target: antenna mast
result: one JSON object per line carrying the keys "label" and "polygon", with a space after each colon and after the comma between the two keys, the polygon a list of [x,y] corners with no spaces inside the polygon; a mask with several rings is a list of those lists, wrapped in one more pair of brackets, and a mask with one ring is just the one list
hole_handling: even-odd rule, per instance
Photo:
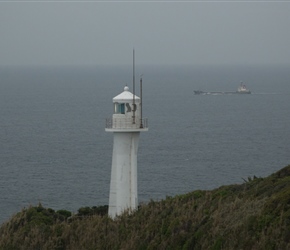
{"label": "antenna mast", "polygon": [[142,111],[142,107],[143,103],[141,102],[143,102],[142,93],[142,76],[144,75],[141,75],[140,78],[140,117],[141,115],[140,122],[140,128],[143,128],[143,124]]}
{"label": "antenna mast", "polygon": [[135,112],[136,108],[135,101],[135,51],[133,47],[133,124],[135,124]]}

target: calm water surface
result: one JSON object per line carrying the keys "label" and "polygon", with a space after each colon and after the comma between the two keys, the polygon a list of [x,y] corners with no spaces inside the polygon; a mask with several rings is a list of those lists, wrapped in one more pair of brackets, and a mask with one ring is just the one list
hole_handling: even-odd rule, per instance
{"label": "calm water surface", "polygon": [[[184,193],[199,189],[211,189],[223,185],[243,182],[242,178],[250,176],[267,176],[290,163],[290,70],[287,66],[273,67],[162,67],[138,66],[137,76],[143,74],[143,96],[144,116],[149,118],[149,131],[141,134],[138,159],[138,177],[139,201],[159,200],[166,197]],[[44,206],[56,209],[65,209],[75,212],[81,207],[108,204],[110,174],[113,138],[111,133],[105,133],[105,118],[110,117],[113,111],[112,98],[122,92],[125,84],[131,86],[132,78],[131,67],[61,68],[13,68],[5,67],[0,69],[0,200],[0,223],[7,220],[22,208],[41,202]],[[194,95],[193,90],[200,89],[206,91],[236,91],[240,81],[244,81],[252,91],[252,95]]]}

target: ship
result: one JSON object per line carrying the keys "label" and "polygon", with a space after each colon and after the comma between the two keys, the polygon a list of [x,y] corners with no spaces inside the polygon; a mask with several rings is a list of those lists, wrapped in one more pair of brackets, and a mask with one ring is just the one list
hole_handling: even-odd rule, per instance
{"label": "ship", "polygon": [[246,88],[245,83],[244,85],[242,81],[237,91],[238,94],[251,94],[251,91],[250,90]]}
{"label": "ship", "polygon": [[240,85],[237,90],[238,91],[217,91],[207,92],[200,90],[194,90],[194,94],[197,95],[216,94],[251,94],[251,91],[249,89],[248,90],[246,86],[242,81]]}

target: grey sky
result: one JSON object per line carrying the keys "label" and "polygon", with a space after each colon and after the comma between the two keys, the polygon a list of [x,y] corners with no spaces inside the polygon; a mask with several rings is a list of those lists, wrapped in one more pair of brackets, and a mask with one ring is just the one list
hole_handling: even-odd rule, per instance
{"label": "grey sky", "polygon": [[136,51],[138,64],[251,64],[290,63],[290,1],[270,2],[230,1],[192,2],[126,2],[122,1],[108,2],[21,2],[0,2],[0,65],[88,65],[131,64],[133,46]]}

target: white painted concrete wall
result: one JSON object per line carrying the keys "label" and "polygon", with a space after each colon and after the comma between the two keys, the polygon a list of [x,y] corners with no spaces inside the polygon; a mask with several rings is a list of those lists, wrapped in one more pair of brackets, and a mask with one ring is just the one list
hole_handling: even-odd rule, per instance
{"label": "white painted concrete wall", "polygon": [[109,216],[114,219],[116,215],[119,215],[126,210],[135,210],[138,206],[138,201],[137,178],[137,158],[139,139],[140,132],[114,132],[114,140],[112,160],[111,179],[110,187],[109,208]]}

